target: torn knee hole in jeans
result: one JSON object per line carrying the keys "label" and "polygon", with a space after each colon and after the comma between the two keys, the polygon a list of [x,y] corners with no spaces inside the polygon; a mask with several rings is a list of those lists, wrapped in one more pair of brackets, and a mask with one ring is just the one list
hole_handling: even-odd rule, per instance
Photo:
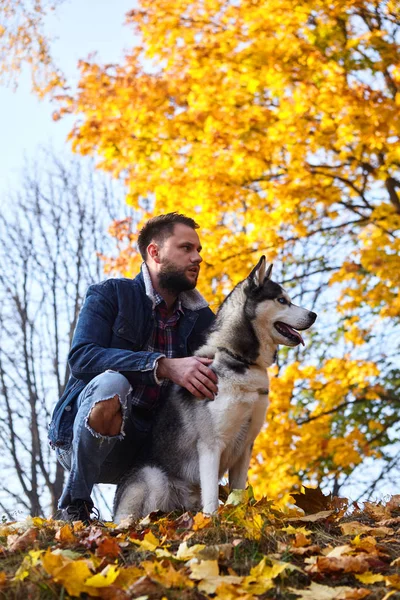
{"label": "torn knee hole in jeans", "polygon": [[[114,440],[116,439],[121,440],[125,437],[125,433],[124,429],[126,416],[127,406],[123,403],[119,394],[115,394],[115,395],[111,397],[107,397],[96,400],[91,407],[89,412],[85,419],[85,426],[90,432],[93,436],[99,439],[104,440]],[[120,408],[122,415],[122,419],[120,431],[117,435],[104,435],[100,433],[93,429],[89,423],[89,419],[92,411],[95,406],[100,403],[104,401],[113,400],[117,396],[120,404]]]}

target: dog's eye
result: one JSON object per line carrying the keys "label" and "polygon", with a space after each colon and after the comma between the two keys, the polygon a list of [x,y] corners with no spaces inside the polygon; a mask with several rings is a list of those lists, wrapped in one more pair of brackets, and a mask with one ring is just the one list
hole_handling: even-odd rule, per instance
{"label": "dog's eye", "polygon": [[287,302],[285,298],[281,297],[279,299],[278,297],[278,302],[282,304],[287,304]]}

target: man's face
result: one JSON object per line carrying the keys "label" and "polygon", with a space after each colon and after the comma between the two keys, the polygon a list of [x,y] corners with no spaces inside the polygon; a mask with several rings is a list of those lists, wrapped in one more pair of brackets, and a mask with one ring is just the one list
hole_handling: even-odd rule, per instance
{"label": "man's face", "polygon": [[200,255],[201,249],[199,238],[195,230],[185,225],[179,223],[174,226],[173,234],[165,240],[159,248],[160,267],[158,275],[159,283],[161,287],[172,292],[178,293],[184,291],[194,289],[196,286],[202,259]]}

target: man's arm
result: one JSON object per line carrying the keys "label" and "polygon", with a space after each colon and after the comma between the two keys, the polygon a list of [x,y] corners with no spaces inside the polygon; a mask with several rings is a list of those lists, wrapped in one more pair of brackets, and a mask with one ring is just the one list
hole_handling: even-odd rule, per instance
{"label": "man's arm", "polygon": [[133,385],[157,385],[154,371],[158,360],[164,356],[162,353],[140,351],[136,352],[129,350],[109,347],[113,332],[112,328],[118,312],[115,290],[110,282],[105,291],[104,286],[95,285],[89,287],[84,304],[80,312],[68,359],[70,368],[74,377],[87,383],[95,376],[109,369],[122,372]]}
{"label": "man's arm", "polygon": [[74,377],[87,383],[95,376],[109,369],[120,372],[129,380],[132,385],[156,385],[160,383],[160,379],[166,378],[186,388],[198,398],[208,398],[212,400],[217,392],[217,379],[215,373],[207,366],[213,360],[197,357],[167,359],[164,354],[157,352],[135,351],[109,347],[113,331],[112,329],[118,310],[115,292],[110,282],[106,293],[103,286],[95,285],[89,287],[84,304],[79,315],[78,321],[68,359],[71,372]]}

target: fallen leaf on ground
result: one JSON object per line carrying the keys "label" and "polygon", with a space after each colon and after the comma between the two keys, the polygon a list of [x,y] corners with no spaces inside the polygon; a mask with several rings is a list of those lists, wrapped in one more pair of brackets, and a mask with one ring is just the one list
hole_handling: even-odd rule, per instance
{"label": "fallen leaf on ground", "polygon": [[231,505],[236,506],[241,504],[245,504],[249,499],[249,495],[248,490],[243,490],[235,489],[230,492],[230,493],[225,503],[225,505]]}
{"label": "fallen leaf on ground", "polygon": [[192,529],[195,531],[200,530],[208,526],[212,521],[211,517],[208,516],[202,513],[198,513],[194,516]]}
{"label": "fallen leaf on ground", "polygon": [[139,546],[141,551],[153,551],[160,546],[160,542],[154,535],[151,531],[146,533],[142,541],[134,538],[130,538],[130,541]]}
{"label": "fallen leaf on ground", "polygon": [[197,558],[204,560],[228,560],[232,557],[233,548],[232,544],[226,543],[228,544],[218,544],[204,547],[204,548],[199,550],[197,554]]}
{"label": "fallen leaf on ground", "polygon": [[[45,555],[42,562],[45,569],[52,577],[54,581],[64,586],[68,594],[72,596],[79,596],[83,593],[89,591],[85,584],[86,581],[92,574],[85,560],[70,561],[68,558],[64,563],[61,556],[58,557],[61,559],[61,567],[49,568],[50,562],[46,562]],[[53,567],[55,563],[51,563]],[[92,596],[94,594],[90,592]]]}
{"label": "fallen leaf on ground", "polygon": [[131,528],[134,522],[134,519],[131,517],[127,517],[123,519],[122,519],[116,527],[117,530],[123,530]]}
{"label": "fallen leaf on ground", "polygon": [[357,574],[355,575],[356,579],[360,581],[365,584],[373,584],[379,582],[381,582],[385,580],[384,576],[380,574],[375,574],[369,571],[362,574]]}
{"label": "fallen leaf on ground", "polygon": [[144,572],[142,568],[134,566],[128,566],[128,567],[120,569],[118,576],[115,583],[118,587],[127,588],[130,586],[142,577],[143,577]]}
{"label": "fallen leaf on ground", "polygon": [[56,532],[55,537],[56,540],[64,543],[68,543],[75,542],[76,538],[70,525],[68,524],[67,524],[62,527]]}
{"label": "fallen leaf on ground", "polygon": [[[206,578],[201,580],[197,586],[198,590],[207,594],[212,594],[216,593],[217,589],[222,590],[222,586],[238,586],[242,581],[244,577],[237,576],[228,575],[224,576],[218,576]],[[242,598],[241,592],[236,587],[236,596]]]}
{"label": "fallen leaf on ground", "polygon": [[354,552],[354,551],[353,547],[347,544],[339,546],[337,546],[333,548],[329,547],[325,548],[322,553],[326,556],[329,557],[340,557],[348,554]]}
{"label": "fallen leaf on ground", "polygon": [[[289,591],[302,599],[311,600],[356,600],[361,599],[370,594],[369,590],[363,590],[362,588],[356,589],[347,586],[333,587],[317,584],[319,583],[312,582],[309,588],[302,590],[298,590],[293,588],[289,588]],[[358,593],[358,595],[354,595],[354,593]]]}
{"label": "fallen leaf on ground", "polygon": [[16,581],[23,581],[29,576],[31,568],[36,566],[40,561],[43,554],[43,550],[30,550],[28,554],[25,555],[20,565],[15,574],[13,579]]}
{"label": "fallen leaf on ground", "polygon": [[130,598],[136,598],[140,597],[144,598],[148,598],[148,595],[158,594],[160,591],[160,585],[156,582],[152,580],[149,576],[143,576],[130,586],[127,591]]}
{"label": "fallen leaf on ground", "polygon": [[400,590],[400,575],[394,574],[395,575],[390,575],[385,577],[385,581],[386,585],[390,587],[394,587],[396,590]]}
{"label": "fallen leaf on ground", "polygon": [[400,517],[395,517],[393,518],[385,519],[381,521],[377,522],[377,526],[391,526],[400,523]]}
{"label": "fallen leaf on ground", "polygon": [[96,551],[96,555],[100,557],[117,558],[121,551],[120,547],[116,539],[106,536],[99,541]]}
{"label": "fallen leaf on ground", "polygon": [[358,534],[351,542],[352,546],[358,550],[365,552],[369,554],[378,555],[379,553],[377,546],[377,542],[375,537],[369,536],[361,538]]}
{"label": "fallen leaf on ground", "polygon": [[386,506],[372,502],[364,502],[363,509],[364,507],[364,512],[376,521],[382,520],[383,519],[387,519],[391,517],[390,509]]}
{"label": "fallen leaf on ground", "polygon": [[365,588],[357,588],[345,593],[344,600],[361,600],[366,597],[370,595],[371,591]]}
{"label": "fallen leaf on ground", "polygon": [[194,521],[194,519],[192,515],[188,512],[186,512],[176,519],[173,523],[175,528],[178,529],[191,529],[193,525]]}
{"label": "fallen leaf on ground", "polygon": [[284,571],[287,569],[292,570],[296,569],[302,571],[292,564],[280,561],[273,561],[271,566],[266,564],[268,557],[264,557],[259,564],[252,568],[250,572],[250,575],[244,578],[243,583],[241,587],[245,592],[249,592],[256,595],[265,593],[274,586],[273,580]]}
{"label": "fallen leaf on ground", "polygon": [[373,527],[365,525],[357,521],[354,521],[345,523],[339,525],[344,535],[356,535],[364,533],[367,533],[376,537],[384,537],[387,535],[393,535],[394,531],[387,527]]}
{"label": "fallen leaf on ground", "polygon": [[194,587],[194,583],[187,577],[183,571],[175,570],[171,562],[165,561],[162,563],[147,561],[143,561],[142,566],[146,573],[153,581],[157,581],[167,588],[178,587]]}
{"label": "fallen leaf on ground", "polygon": [[363,533],[367,533],[370,531],[371,527],[357,521],[350,521],[352,522],[341,523],[340,528],[344,536],[345,535],[358,535]]}
{"label": "fallen leaf on ground", "polygon": [[318,557],[314,565],[305,568],[308,573],[332,573],[336,572],[355,573],[363,573],[369,570],[370,566],[366,557],[361,555],[360,556]]}
{"label": "fallen leaf on ground", "polygon": [[[103,600],[129,600],[133,597],[124,590],[120,588],[115,585],[111,585],[105,588],[101,588],[98,590],[98,596]],[[142,600],[148,600],[148,596],[142,596]],[[136,596],[136,600],[140,600],[137,598]]]}
{"label": "fallen leaf on ground", "polygon": [[190,565],[191,571],[190,578],[197,580],[207,579],[219,576],[219,568],[217,560],[202,560],[198,563],[193,563]]}
{"label": "fallen leaf on ground", "polygon": [[323,511],[320,511],[316,513],[303,516],[296,517],[292,517],[286,520],[289,522],[294,522],[298,521],[303,522],[316,522],[327,519],[327,518],[333,514],[334,514],[334,510],[327,510]]}
{"label": "fallen leaf on ground", "polygon": [[288,550],[290,554],[301,556],[308,554],[310,555],[315,554],[320,554],[321,552],[321,547],[318,545],[309,545],[311,546],[298,547],[288,546],[284,546],[282,550],[282,548],[282,546],[278,546],[278,550],[280,547],[281,549],[280,551],[284,551]]}
{"label": "fallen leaf on ground", "polygon": [[25,551],[28,547],[32,545],[37,538],[37,528],[30,528],[21,535],[9,535],[7,540],[9,552],[20,552]]}
{"label": "fallen leaf on ground", "polygon": [[196,558],[198,553],[206,547],[204,544],[198,544],[188,547],[186,542],[182,542],[179,546],[175,556],[176,559],[185,561],[194,558]]}
{"label": "fallen leaf on ground", "polygon": [[398,495],[393,495],[386,504],[386,508],[391,512],[399,508],[400,508],[400,494],[396,494]]}
{"label": "fallen leaf on ground", "polygon": [[330,510],[331,502],[331,496],[325,496],[319,487],[315,488],[310,488],[304,487],[304,493],[300,493],[292,494],[291,495],[296,505],[302,509],[308,515],[317,513],[321,511],[325,511]]}
{"label": "fallen leaf on ground", "polygon": [[308,546],[311,544],[311,540],[307,537],[301,532],[300,533],[296,533],[295,538],[292,544],[293,548],[299,548],[303,547]]}
{"label": "fallen leaf on ground", "polygon": [[309,530],[304,527],[299,527],[297,528],[292,525],[288,525],[288,526],[281,528],[280,531],[283,531],[290,535],[300,533],[304,534],[305,536],[313,534],[312,530]]}
{"label": "fallen leaf on ground", "polygon": [[115,565],[107,565],[101,572],[94,575],[90,577],[85,581],[85,585],[91,587],[100,588],[107,587],[114,583],[118,576],[119,572],[119,567]]}
{"label": "fallen leaf on ground", "polygon": [[217,587],[216,594],[212,600],[254,600],[254,596],[251,594],[243,593],[238,587],[227,582],[224,581]]}

